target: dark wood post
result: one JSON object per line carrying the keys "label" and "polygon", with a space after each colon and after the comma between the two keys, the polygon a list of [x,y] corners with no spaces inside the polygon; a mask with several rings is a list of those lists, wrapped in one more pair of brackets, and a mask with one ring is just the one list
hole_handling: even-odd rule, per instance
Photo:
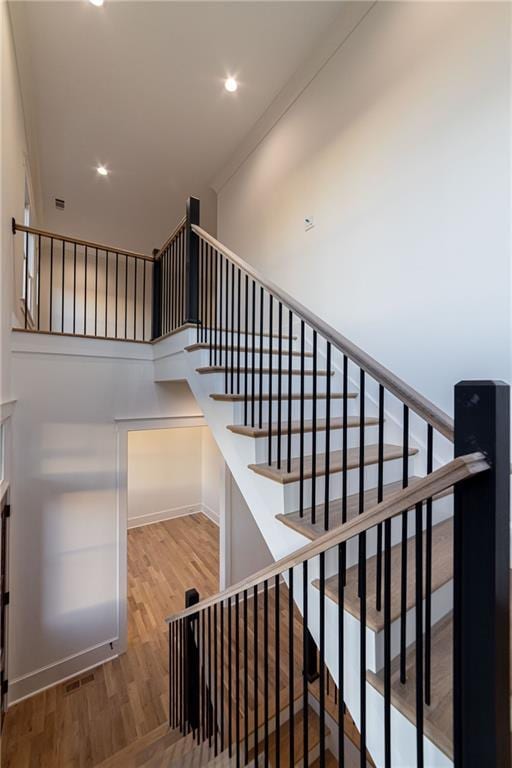
{"label": "dark wood post", "polygon": [[162,302],[161,281],[161,258],[155,259],[157,252],[158,254],[158,249],[153,249],[153,255],[154,259],[153,264],[152,297],[152,332],[151,336],[152,340],[160,337],[161,333],[161,306]]}
{"label": "dark wood post", "polygon": [[[199,689],[200,685],[199,662],[199,655],[198,638],[196,638],[196,627],[198,623],[198,613],[186,618],[185,678],[186,676],[184,690],[186,699],[185,704],[186,719],[190,728],[194,731],[199,727]],[[185,607],[188,608],[199,602],[199,594],[196,589],[189,589],[185,594]]]}
{"label": "dark wood post", "polygon": [[455,457],[478,451],[484,452],[491,469],[456,485],[454,493],[454,768],[480,768],[487,766],[511,768],[510,741],[509,598],[510,561],[510,419],[509,386],[502,382],[486,381],[462,381],[455,386]]}
{"label": "dark wood post", "polygon": [[197,234],[192,231],[191,224],[199,225],[200,221],[200,202],[197,198],[189,197],[187,201],[186,212],[186,302],[185,321],[189,323],[199,323],[199,298],[198,294],[199,286],[199,238]]}

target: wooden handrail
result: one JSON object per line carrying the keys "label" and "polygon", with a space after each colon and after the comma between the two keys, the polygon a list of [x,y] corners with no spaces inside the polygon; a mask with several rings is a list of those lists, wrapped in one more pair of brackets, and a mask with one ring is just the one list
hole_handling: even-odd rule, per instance
{"label": "wooden handrail", "polygon": [[12,225],[13,233],[20,231],[49,238],[63,242],[67,242],[109,252],[149,261],[154,261],[153,257],[142,253],[128,250],[104,244],[86,240],[36,228],[19,224],[13,219]]}
{"label": "wooden handrail", "polygon": [[155,260],[160,258],[163,252],[167,247],[174,239],[176,236],[185,225],[186,223],[186,216],[184,216],[164,242],[160,249],[154,256]]}
{"label": "wooden handrail", "polygon": [[192,230],[199,236],[246,273],[318,332],[336,348],[346,355],[411,409],[450,441],[454,442],[454,422],[450,417],[433,403],[421,395],[404,381],[389,370],[282,289],[263,277],[259,272],[198,225],[192,225]]}
{"label": "wooden handrail", "polygon": [[456,458],[423,478],[418,482],[390,495],[367,511],[339,527],[332,530],[288,556],[279,560],[246,579],[200,602],[189,609],[184,610],[165,619],[170,623],[194,614],[222,601],[233,597],[243,591],[255,587],[272,578],[278,576],[308,560],[392,518],[413,507],[418,503],[436,496],[457,483],[490,468],[483,453],[478,452]]}

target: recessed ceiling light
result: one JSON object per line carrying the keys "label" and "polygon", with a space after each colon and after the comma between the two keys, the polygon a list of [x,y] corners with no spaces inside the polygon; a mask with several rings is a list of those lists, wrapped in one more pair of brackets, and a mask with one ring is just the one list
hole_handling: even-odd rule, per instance
{"label": "recessed ceiling light", "polygon": [[236,80],[232,77],[228,77],[225,81],[224,85],[226,90],[227,91],[231,93],[236,91],[238,87],[238,84]]}
{"label": "recessed ceiling light", "polygon": [[90,4],[91,4],[97,7],[103,6],[104,2],[104,0],[89,0]]}
{"label": "recessed ceiling light", "polygon": [[96,170],[97,170],[97,173],[102,176],[107,176],[109,172],[107,168],[105,166],[101,165],[99,165]]}

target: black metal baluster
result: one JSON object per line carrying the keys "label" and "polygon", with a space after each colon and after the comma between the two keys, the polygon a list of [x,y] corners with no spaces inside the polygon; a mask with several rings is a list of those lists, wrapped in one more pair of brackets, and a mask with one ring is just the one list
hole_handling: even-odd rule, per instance
{"label": "black metal baluster", "polygon": [[232,679],[232,610],[231,599],[228,599],[227,603],[228,607],[228,749],[229,757],[232,757],[232,748],[233,741],[232,720],[233,700]]}
{"label": "black metal baluster", "polygon": [[288,342],[288,399],[287,422],[287,473],[291,472],[292,433],[292,338],[293,314],[291,310],[289,310],[288,323],[288,333],[289,337]]}
{"label": "black metal baluster", "polygon": [[98,270],[99,264],[98,247],[95,250],[95,318],[94,331],[94,335],[97,336],[97,326],[98,314],[97,310],[98,300]]}
{"label": "black metal baluster", "polygon": [[[316,434],[317,420],[317,332],[313,329],[313,364],[312,387],[312,455],[311,460],[312,464],[311,493],[311,523],[316,524],[316,483],[317,479],[316,475],[317,451],[317,438]],[[303,423],[301,428],[304,428]]]}
{"label": "black metal baluster", "polygon": [[337,702],[338,710],[338,759],[340,768],[345,768],[344,729],[344,587],[343,568],[344,552],[343,547],[340,543],[338,546],[338,572],[337,576],[338,590],[338,696]]}
{"label": "black metal baluster", "polygon": [[[431,629],[432,617],[431,606],[432,582],[432,497],[426,500],[426,575],[425,598],[425,659],[424,663],[425,673],[425,703],[429,706],[431,703]],[[427,475],[433,472],[433,429],[431,425],[427,426]]]}
{"label": "black metal baluster", "polygon": [[238,396],[240,393],[240,365],[241,343],[241,270],[237,268],[238,279],[237,284],[237,374],[236,378],[237,384],[236,388]]}
{"label": "black metal baluster", "polygon": [[[360,404],[359,415],[359,469],[358,473],[359,477],[358,502],[358,514],[361,515],[364,511],[364,482],[365,460],[365,445],[364,430],[365,408],[365,373],[363,369],[360,369],[360,385],[359,400]],[[366,534],[360,534],[359,538],[358,579],[358,593],[361,597],[361,572],[363,564],[362,557],[362,550],[363,536],[366,542]]]}
{"label": "black metal baluster", "polygon": [[259,766],[258,765],[259,742],[258,737],[258,659],[259,650],[258,643],[258,590],[256,584],[253,589],[253,617],[254,661],[254,729],[255,737],[254,760],[255,767]]}
{"label": "black metal baluster", "polygon": [[218,334],[217,330],[218,322],[219,296],[218,297],[219,277],[219,254],[217,250],[215,250],[214,265],[215,263],[215,282],[214,280],[215,288],[215,294],[214,328],[214,360],[213,365],[217,367],[218,345]]}
{"label": "black metal baluster", "polygon": [[227,395],[229,391],[228,387],[229,373],[229,297],[230,290],[229,281],[229,261],[225,258],[225,332],[225,346],[224,369],[225,392]]}
{"label": "black metal baluster", "polygon": [[107,249],[105,252],[105,313],[105,337],[108,337],[108,274],[109,262],[108,257],[109,253]]}
{"label": "black metal baluster", "polygon": [[[348,478],[347,467],[348,427],[348,359],[346,355],[343,355],[343,391],[342,414],[342,508],[342,523],[347,522],[347,500],[348,496],[347,491]],[[342,543],[343,569],[343,583],[346,584],[346,543]]]}
{"label": "black metal baluster", "polygon": [[214,638],[214,663],[213,676],[214,680],[213,685],[213,705],[214,737],[214,756],[217,756],[218,752],[218,636],[217,613],[217,602],[213,607],[213,620],[214,624],[213,628]]}
{"label": "black metal baluster", "polygon": [[116,251],[115,257],[116,255],[115,264],[115,337],[117,340],[118,334],[118,269],[119,255]]}
{"label": "black metal baluster", "polygon": [[223,305],[223,275],[224,257],[219,253],[219,280],[220,284],[219,293],[219,366],[222,367],[223,363]]}
{"label": "black metal baluster", "polygon": [[248,653],[248,599],[247,590],[243,591],[243,626],[244,670],[244,751],[244,765],[248,763],[249,759],[249,718],[248,673],[249,662]]}
{"label": "black metal baluster", "polygon": [[[125,311],[124,316],[124,338],[126,341],[128,337],[127,334],[127,328],[128,306],[128,256],[125,256],[125,276],[124,307]],[[164,305],[165,308],[165,302]]]}
{"label": "black metal baluster", "polygon": [[277,405],[277,468],[281,470],[282,434],[282,351],[282,317],[283,311],[282,302],[279,302],[278,313],[278,382]]}
{"label": "black metal baluster", "polygon": [[40,309],[41,301],[40,303],[41,283],[41,235],[38,235],[38,271],[37,294],[37,329],[40,330]]}
{"label": "black metal baluster", "polygon": [[300,459],[299,502],[299,513],[302,518],[304,514],[304,399],[305,395],[304,388],[304,371],[305,335],[305,325],[303,320],[301,320],[300,345],[300,429]]}
{"label": "black metal baluster", "polygon": [[303,743],[304,765],[306,768],[309,763],[309,741],[308,737],[309,733],[308,710],[308,676],[309,660],[308,656],[309,646],[308,615],[308,561],[304,560],[302,564],[303,608],[302,637],[303,671],[302,669],[303,681]]}
{"label": "black metal baluster", "polygon": [[206,615],[204,609],[201,613],[201,649],[200,653],[201,661],[201,713],[202,735],[202,739],[204,742],[207,738],[208,732],[206,682],[205,657],[205,623]]}
{"label": "black metal baluster", "polygon": [[[61,288],[61,332],[64,332],[64,313],[65,305],[64,307],[65,291],[65,242],[63,239],[62,244],[62,254],[61,261],[62,259],[61,270],[61,279],[62,283]],[[26,263],[27,267],[27,275],[28,273],[28,233],[27,236],[27,259]],[[26,302],[26,308],[28,305],[28,295],[26,292],[25,296]]]}
{"label": "black metal baluster", "polygon": [[256,285],[254,279],[252,282],[252,357],[251,380],[251,426],[254,427],[255,423],[255,354],[256,356],[255,345],[256,311]]}
{"label": "black metal baluster", "polygon": [[268,417],[268,465],[272,465],[272,441],[273,437],[272,432],[272,409],[273,383],[272,379],[273,375],[272,354],[273,314],[273,298],[272,294],[269,294],[269,368]]}
{"label": "black metal baluster", "polygon": [[50,332],[52,331],[53,313],[53,238],[50,238],[50,284],[49,288],[50,292],[49,301],[49,328]]}
{"label": "black metal baluster", "polygon": [[[143,262],[143,312],[143,316],[142,340],[145,341],[146,339],[145,324],[146,326],[146,272],[147,262],[145,259]],[[116,291],[116,303],[117,301],[117,289]],[[117,317],[117,308],[116,310],[116,319]]]}
{"label": "black metal baluster", "polygon": [[293,602],[294,573],[291,567],[288,572],[289,577],[288,594],[288,639],[289,661],[289,721],[290,725],[289,732],[289,744],[290,766],[295,766],[294,726],[294,677],[295,671],[294,648],[293,617],[294,617]]}
{"label": "black metal baluster", "polygon": [[325,552],[319,554],[319,582],[320,590],[319,613],[319,648],[320,664],[319,693],[320,699],[319,703],[320,731],[320,768],[325,768],[325,740],[326,736],[325,727],[325,676],[324,672],[325,666]]}
{"label": "black metal baluster", "polygon": [[260,305],[259,326],[260,330],[259,337],[259,343],[260,345],[259,356],[260,365],[259,372],[259,428],[262,429],[263,419],[263,345],[264,312],[264,290],[262,285],[260,288]]}
{"label": "black metal baluster", "polygon": [[244,358],[245,362],[244,369],[244,425],[247,426],[248,422],[248,379],[249,357],[248,317],[249,293],[249,279],[247,273],[245,276],[245,314],[244,333],[245,353]]}
{"label": "black metal baluster", "polygon": [[168,628],[169,642],[169,725],[171,729],[173,728],[174,716],[174,703],[173,696],[174,674],[174,641],[173,633],[174,627],[173,623],[170,623]]}
{"label": "black metal baluster", "polygon": [[265,768],[268,768],[269,762],[269,645],[268,592],[268,580],[263,583],[264,593],[263,636],[264,660],[264,762]]}
{"label": "black metal baluster", "polygon": [[235,619],[236,623],[235,630],[235,662],[236,666],[235,671],[235,689],[236,693],[235,706],[236,719],[235,726],[236,750],[236,766],[239,768],[240,764],[240,662],[240,635],[239,594],[237,593],[235,597]]}
{"label": "black metal baluster", "polygon": [[213,708],[212,697],[213,688],[212,685],[212,674],[213,670],[212,657],[212,640],[211,636],[212,624],[211,606],[208,606],[207,611],[208,621],[207,644],[208,664],[207,662],[208,678],[208,710],[211,714],[210,718],[209,733],[209,745],[211,748],[214,734],[213,733],[214,729],[216,734],[216,728],[215,723],[216,713]]}
{"label": "black metal baluster", "polygon": [[87,335],[87,294],[88,272],[88,248],[89,247],[85,246],[84,263],[84,335]]}
{"label": "black metal baluster", "polygon": [[139,261],[137,257],[134,260],[134,333],[133,337],[135,341],[137,337],[137,313],[138,295],[137,291],[138,275],[138,263]]}
{"label": "black metal baluster", "polygon": [[[383,456],[384,436],[384,389],[383,385],[379,385],[378,444],[378,470],[377,493],[377,502],[380,503],[383,499],[383,486],[384,464]],[[376,577],[376,610],[381,611],[382,583],[382,524],[377,525],[377,544]]]}
{"label": "black metal baluster", "polygon": [[329,515],[330,493],[330,456],[331,402],[331,345],[328,341],[326,344],[326,363],[327,371],[326,394],[326,406],[325,443],[325,470],[324,493],[324,530],[329,531]]}
{"label": "black metal baluster", "polygon": [[77,245],[78,244],[74,243],[74,255],[73,259],[74,263],[73,282],[73,334],[77,333],[76,332],[76,276],[77,254]]}
{"label": "black metal baluster", "polygon": [[225,696],[224,684],[225,680],[225,675],[224,671],[225,663],[225,637],[224,614],[224,601],[220,601],[220,606],[220,700],[220,751],[223,752],[225,747],[225,704],[224,700]]}
{"label": "black metal baluster", "polygon": [[415,597],[416,603],[415,608],[416,630],[416,735],[417,757],[417,768],[423,768],[424,764],[423,737],[423,698],[424,694],[423,681],[423,539],[422,535],[423,521],[423,505],[420,501],[416,506],[415,537]]}
{"label": "black metal baluster", "polygon": [[234,310],[235,312],[235,266],[233,262],[231,265],[231,355],[230,378],[230,391],[232,395],[234,392],[234,367],[235,345]]}
{"label": "black metal baluster", "polygon": [[274,583],[275,595],[275,603],[274,607],[275,611],[275,700],[275,732],[276,736],[275,743],[275,764],[274,768],[280,768],[280,708],[281,704],[280,693],[280,660],[281,656],[280,641],[280,576],[276,574]]}
{"label": "black metal baluster", "polygon": [[[407,614],[407,579],[408,557],[408,509],[402,513],[401,569],[401,605],[400,628],[400,682],[406,683],[406,648]],[[408,485],[409,420],[409,409],[405,404],[403,407],[403,444],[402,485],[404,489]]]}
{"label": "black metal baluster", "polygon": [[384,740],[385,768],[391,768],[391,521],[387,520],[384,524]]}
{"label": "black metal baluster", "polygon": [[366,595],[367,584],[366,579],[366,530],[360,537],[360,558],[359,579],[360,601],[360,764],[361,768],[367,768],[366,757],[366,677],[367,673],[366,652],[366,618],[367,614]]}

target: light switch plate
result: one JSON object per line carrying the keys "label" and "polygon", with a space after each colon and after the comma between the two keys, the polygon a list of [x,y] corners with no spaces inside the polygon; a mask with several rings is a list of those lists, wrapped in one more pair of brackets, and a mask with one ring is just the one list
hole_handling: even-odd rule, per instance
{"label": "light switch plate", "polygon": [[314,227],[314,220],[313,216],[306,216],[304,219],[304,228],[306,232]]}

